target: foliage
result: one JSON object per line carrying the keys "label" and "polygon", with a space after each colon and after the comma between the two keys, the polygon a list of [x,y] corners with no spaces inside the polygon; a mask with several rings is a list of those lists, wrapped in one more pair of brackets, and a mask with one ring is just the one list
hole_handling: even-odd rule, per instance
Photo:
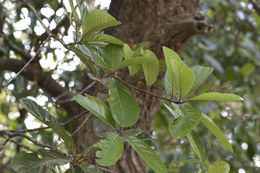
{"label": "foliage", "polygon": [[[63,116],[55,117],[59,109],[54,103],[47,110],[31,99],[25,97],[30,96],[36,97],[46,92],[38,89],[37,84],[29,84],[20,76],[14,79],[14,88],[10,97],[16,99],[17,104],[9,100],[10,105],[5,101],[4,90],[0,97],[0,114],[4,117],[1,123],[15,124],[10,126],[11,130],[4,129],[0,131],[1,136],[7,137],[6,144],[13,136],[23,136],[13,143],[23,147],[25,151],[5,155],[11,170],[18,172],[40,172],[44,170],[55,172],[63,165],[70,162],[70,167],[66,172],[102,172],[106,170],[103,166],[112,166],[119,160],[124,149],[124,144],[128,143],[154,172],[159,173],[178,171],[194,170],[190,163],[200,164],[200,170],[211,173],[224,172],[234,172],[241,167],[241,163],[237,164],[234,160],[226,160],[227,151],[234,151],[234,155],[239,155],[241,151],[238,147],[244,139],[252,151],[248,151],[248,157],[252,160],[256,152],[257,143],[254,135],[256,131],[251,124],[249,132],[246,128],[246,124],[255,123],[253,118],[245,117],[246,121],[239,120],[236,129],[228,118],[223,119],[217,115],[228,107],[235,109],[241,109],[240,102],[244,100],[239,94],[248,98],[252,97],[256,100],[246,102],[243,114],[247,112],[259,119],[259,109],[252,103],[258,99],[254,94],[258,92],[255,88],[259,75],[254,72],[258,70],[259,58],[256,54],[260,54],[255,47],[259,48],[259,44],[253,45],[254,36],[245,36],[241,43],[232,42],[234,38],[229,36],[222,45],[221,39],[217,39],[219,33],[224,35],[220,28],[212,37],[217,40],[215,44],[207,38],[194,39],[193,44],[200,43],[193,48],[187,47],[183,52],[184,61],[171,48],[162,47],[165,60],[166,69],[160,69],[159,60],[153,52],[142,47],[138,48],[131,48],[120,40],[110,35],[102,33],[104,29],[121,24],[115,18],[103,10],[96,9],[92,11],[88,11],[83,1],[77,0],[77,6],[70,0],[72,14],[70,18],[70,25],[75,28],[74,42],[66,44],[62,39],[53,37],[67,49],[78,56],[83,64],[70,74],[62,73],[58,81],[69,87],[71,79],[76,81],[71,88],[76,92],[83,88],[77,82],[83,76],[84,71],[88,71],[87,76],[108,90],[108,95],[104,100],[95,95],[81,94],[74,96],[75,101],[110,127],[110,132],[107,132],[105,138],[92,145],[83,153],[76,153],[76,147],[70,134],[70,128],[59,122],[64,120],[68,116],[63,112],[59,113]],[[156,98],[162,103],[161,107],[156,116],[153,132],[158,136],[152,138],[149,134],[138,129],[134,128],[141,115],[139,106],[129,89],[136,89],[118,76],[117,72],[126,67],[129,69],[129,74],[143,76],[148,87],[164,83],[164,96],[157,96],[148,92],[143,92]],[[17,125],[19,121],[8,120],[8,112],[16,107],[27,111],[47,126],[37,130],[40,141],[30,139],[34,131],[26,130],[24,126]],[[215,8],[219,8],[228,15],[229,6],[223,2],[212,2]],[[85,158],[96,148],[96,165],[89,164]],[[216,20],[214,8],[209,9],[210,2],[205,2],[202,8],[208,9],[209,16]],[[30,12],[32,29],[37,25],[35,15],[27,5],[25,9]],[[36,10],[43,9],[43,4],[29,1]],[[243,55],[250,58],[240,58],[238,63],[232,58],[229,63],[228,58]],[[234,137],[235,145],[226,135],[226,127]],[[44,139],[54,137],[54,131],[59,137],[48,143]],[[49,45],[45,53],[47,57],[54,49]],[[196,65],[192,67],[188,64],[201,64],[212,65],[216,70],[210,67]],[[218,139],[217,143],[208,136],[209,131]],[[159,81],[159,73],[165,72],[164,81]],[[234,16],[227,16],[226,21],[220,24],[231,22]],[[166,137],[171,141],[163,147],[164,140],[160,139]],[[227,85],[233,89],[222,89],[220,84]],[[52,1],[47,3],[54,9],[58,9]],[[181,147],[182,155],[176,152],[177,145]],[[259,17],[254,13],[253,17],[258,25]],[[17,17],[20,18],[21,8],[17,7]],[[20,40],[17,44],[21,48],[26,49]],[[9,33],[15,29],[10,24],[8,27]],[[69,53],[67,51],[64,61],[68,60]],[[185,144],[186,136],[191,148]],[[178,167],[175,163],[184,164],[182,168]],[[228,45],[233,49],[227,50],[224,45]],[[241,3],[233,2],[237,8]],[[29,143],[22,138],[26,138],[34,144]],[[10,55],[9,51],[5,51],[5,56]],[[14,35],[10,33],[10,39],[14,39]],[[219,128],[213,120],[221,124]],[[249,27],[256,28],[251,22]],[[194,152],[190,159],[189,152]],[[232,85],[224,82],[232,81]],[[57,145],[59,138],[63,140]],[[53,130],[50,135],[48,129]],[[200,56],[206,59],[195,58]],[[13,157],[11,164],[9,158]],[[38,35],[33,30],[33,35]],[[252,47],[247,47],[250,42]],[[238,78],[243,83],[237,82]],[[35,94],[30,91],[35,89]],[[222,92],[214,92],[218,89]],[[8,146],[14,150],[12,145]],[[240,24],[241,21],[234,21]],[[210,76],[213,71],[214,76]],[[245,85],[248,81],[250,85]],[[257,34],[252,32],[251,35]],[[41,14],[40,18],[44,18]],[[213,57],[221,57],[217,59]],[[51,97],[47,95],[51,101]]]}

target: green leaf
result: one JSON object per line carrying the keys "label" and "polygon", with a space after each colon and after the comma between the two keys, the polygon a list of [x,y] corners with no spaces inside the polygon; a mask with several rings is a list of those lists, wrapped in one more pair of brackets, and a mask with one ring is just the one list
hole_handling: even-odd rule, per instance
{"label": "green leaf", "polygon": [[138,154],[145,162],[148,166],[152,168],[156,173],[167,173],[167,170],[164,164],[156,152],[150,148],[151,147],[139,139],[134,136],[129,135],[123,132],[123,135],[128,143],[129,143]]}
{"label": "green leaf", "polygon": [[76,10],[73,3],[73,0],[69,0],[69,2],[71,9],[74,19],[76,22],[77,23],[79,24],[80,22],[80,20]]}
{"label": "green leaf", "polygon": [[240,72],[243,76],[247,77],[251,75],[255,70],[256,69],[255,65],[254,65],[250,63],[245,63],[247,64],[244,64],[240,70]]}
{"label": "green leaf", "polygon": [[230,168],[229,164],[223,161],[215,161],[214,163],[209,165],[208,169],[209,173],[229,173],[230,169]]}
{"label": "green leaf", "polygon": [[96,165],[83,163],[84,164],[80,164],[79,166],[82,170],[84,173],[103,173],[102,169],[98,168]]}
{"label": "green leaf", "polygon": [[156,80],[159,73],[159,62],[157,58],[153,52],[149,50],[146,50],[142,53],[143,57],[146,57],[150,59],[150,61],[146,63],[143,63],[143,69],[145,77],[146,82],[148,86],[151,86]]}
{"label": "green leaf", "polygon": [[22,151],[15,155],[15,156],[12,160],[11,164],[11,168],[17,172],[22,173],[27,173],[29,172],[36,173],[38,172],[40,168],[39,165],[36,165],[35,162],[39,161],[39,159],[36,153],[27,153],[23,151]]}
{"label": "green leaf", "polygon": [[164,77],[164,87],[167,94],[172,94],[172,90],[170,81],[168,80],[170,80],[169,77],[168,71],[166,71]]}
{"label": "green leaf", "polygon": [[198,135],[193,131],[191,131],[187,136],[190,143],[195,153],[199,158],[200,160],[205,161],[207,157],[206,152],[202,143]]}
{"label": "green leaf", "polygon": [[121,138],[121,137],[116,134],[111,132],[107,132],[107,136],[108,140],[107,139],[103,140],[101,140],[96,144],[94,144],[94,147],[100,148],[102,150],[96,152],[96,156],[102,159],[96,159],[97,163],[103,166],[110,166],[116,163],[121,156],[122,153],[124,148],[122,139]]}
{"label": "green leaf", "polygon": [[241,101],[245,100],[243,98],[239,96],[234,94],[225,93],[211,92],[207,92],[209,93],[204,93],[194,97],[190,98],[189,101],[199,100],[214,101]]}
{"label": "green leaf", "polygon": [[125,136],[126,135],[129,136],[133,136],[139,139],[144,142],[150,146],[152,143],[152,139],[151,135],[150,135],[146,132],[142,130],[138,129],[129,129],[131,130],[127,130],[123,132]]}
{"label": "green leaf", "polygon": [[115,127],[115,122],[108,107],[100,100],[97,98],[93,96],[86,94],[85,97],[81,95],[78,95],[74,97],[75,101],[81,105],[83,107],[89,111],[103,121],[113,127]]}
{"label": "green leaf", "polygon": [[39,150],[39,152],[42,157],[41,159],[39,158],[38,157],[36,153],[27,153],[23,151],[22,151],[15,155],[15,156],[12,160],[11,164],[11,168],[20,173],[37,172],[39,172],[39,169],[43,166],[61,165],[65,164],[69,162],[64,155],[61,154],[53,151],[47,150]]}
{"label": "green leaf", "polygon": [[214,69],[211,67],[205,67],[196,65],[196,66],[191,67],[192,72],[193,71],[195,78],[195,80],[193,84],[191,89],[190,90],[186,95],[186,97],[190,95],[202,84],[213,71]]}
{"label": "green leaf", "polygon": [[87,35],[84,37],[87,37],[93,33],[97,32],[109,27],[114,26],[121,24],[122,23],[118,21],[112,16],[103,10],[96,9],[92,11],[91,11],[87,17],[86,18],[85,23],[83,27],[83,35]]}
{"label": "green leaf", "polygon": [[176,93],[181,97],[186,95],[191,88],[195,79],[194,75],[192,71],[189,67],[184,64],[180,58],[177,53],[176,53],[172,50],[166,47],[163,47],[163,50],[165,58],[168,74],[170,86],[171,86],[172,94],[173,95]]}
{"label": "green leaf", "polygon": [[228,149],[232,152],[233,152],[233,150],[232,146],[226,137],[223,133],[213,121],[206,115],[202,113],[202,116],[200,120],[203,124],[203,125],[207,127],[216,138]]}
{"label": "green leaf", "polygon": [[77,6],[79,9],[80,14],[81,18],[82,25],[84,25],[84,23],[88,14],[88,10],[86,4],[85,6],[84,0],[76,0],[77,4]]}
{"label": "green leaf", "polygon": [[83,42],[88,42],[92,44],[96,44],[94,43],[99,44],[96,42],[103,42],[112,44],[116,45],[123,46],[124,43],[120,40],[110,35],[106,34],[98,34],[94,33],[90,35],[86,38],[84,38]]}
{"label": "green leaf", "polygon": [[181,107],[180,107],[184,115],[172,121],[169,125],[169,129],[170,135],[174,138],[178,138],[176,139],[182,138],[187,135],[190,131],[194,129],[199,122],[201,117],[201,113],[197,108],[193,107],[190,105],[181,105]]}
{"label": "green leaf", "polygon": [[24,108],[29,112],[35,117],[45,124],[49,127],[53,129],[63,140],[65,144],[65,146],[68,152],[73,153],[75,153],[76,149],[75,145],[72,138],[69,134],[67,134],[65,130],[58,121],[45,110],[35,102],[32,100],[24,98],[25,99],[21,99],[21,102]]}
{"label": "green leaf", "polygon": [[108,45],[104,48],[102,56],[104,60],[104,62],[106,66],[107,67],[112,69],[116,69],[118,67],[122,60],[123,59],[122,46],[115,45],[111,44]]}
{"label": "green leaf", "polygon": [[127,88],[120,82],[114,79],[111,79],[109,83],[109,96],[108,101],[111,109],[112,115],[114,119],[120,126],[127,127],[134,125],[136,123],[140,116],[140,112],[138,104],[136,102]]}
{"label": "green leaf", "polygon": [[[131,49],[128,45],[129,44],[124,44],[123,49],[123,58],[124,56],[125,60],[128,60],[138,56],[141,56],[141,54],[137,55],[137,52],[136,52],[132,50]],[[142,63],[137,63],[139,64],[133,65],[128,66],[129,71],[130,73],[130,75],[134,75],[135,74],[142,68],[140,64]]]}

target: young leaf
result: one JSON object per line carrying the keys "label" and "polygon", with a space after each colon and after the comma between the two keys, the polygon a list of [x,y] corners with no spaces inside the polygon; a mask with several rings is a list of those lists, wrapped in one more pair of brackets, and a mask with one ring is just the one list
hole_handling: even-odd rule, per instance
{"label": "young leaf", "polygon": [[123,46],[124,43],[120,40],[110,35],[106,34],[98,34],[94,33],[90,35],[86,38],[84,38],[83,42],[88,42],[92,44],[94,44],[98,42],[103,42],[112,44],[116,45]]}
{"label": "young leaf", "polygon": [[25,99],[21,99],[21,102],[24,108],[29,112],[36,118],[38,119],[49,127],[51,128],[64,140],[65,146],[68,152],[73,153],[77,150],[76,149],[75,145],[71,136],[67,134],[65,130],[56,119],[52,116],[45,110],[35,102],[32,100],[24,98]]}
{"label": "young leaf", "polygon": [[134,136],[128,135],[124,133],[123,134],[123,135],[128,143],[129,143],[138,154],[145,162],[148,166],[152,168],[156,173],[167,173],[167,170],[164,164],[156,152],[150,148],[151,147],[139,139]]}
{"label": "young leaf", "polygon": [[188,134],[192,129],[194,129],[199,122],[201,117],[201,113],[197,108],[193,107],[190,105],[183,105],[180,107],[184,115],[172,121],[169,125],[169,129],[170,135],[174,138],[182,138]]}
{"label": "young leaf", "polygon": [[205,161],[207,156],[206,153],[206,152],[202,143],[198,135],[193,131],[191,131],[187,136],[190,143],[195,153],[199,158],[200,160]]}
{"label": "young leaf", "polygon": [[156,81],[159,71],[159,62],[157,58],[153,52],[149,50],[146,50],[141,54],[145,57],[149,58],[151,60],[147,63],[143,63],[143,69],[145,77],[146,82],[148,86],[150,86]]}
{"label": "young leaf", "polygon": [[94,147],[100,148],[102,150],[96,152],[96,156],[102,159],[96,159],[97,163],[103,166],[110,166],[116,163],[121,156],[124,147],[123,144],[121,137],[116,134],[111,132],[107,132],[107,136],[108,140],[107,139],[103,140],[101,140],[96,144],[94,144]]}
{"label": "young leaf", "polygon": [[43,158],[39,159],[36,153],[27,153],[23,151],[22,151],[17,154],[16,154],[11,163],[11,168],[20,173],[37,172],[39,172],[39,170],[42,166],[61,165],[65,164],[69,162],[63,154],[57,153],[53,151],[47,150],[40,150],[39,152]]}
{"label": "young leaf", "polygon": [[194,97],[190,98],[189,101],[201,100],[214,101],[241,101],[245,100],[241,97],[237,95],[233,94],[224,93],[212,92],[207,92],[209,93],[204,93]]}
{"label": "young leaf", "polygon": [[212,72],[214,69],[211,67],[205,67],[196,65],[196,66],[191,67],[192,72],[193,71],[195,78],[195,80],[193,84],[191,89],[190,90],[186,95],[186,97],[190,95],[203,83]]}
{"label": "young leaf", "polygon": [[209,173],[229,173],[230,169],[230,168],[229,164],[223,161],[216,161],[212,164],[209,164],[208,169]]}
{"label": "young leaf", "polygon": [[192,71],[189,67],[184,64],[180,58],[177,53],[176,53],[172,50],[166,47],[163,47],[163,50],[165,58],[168,74],[170,86],[171,86],[172,94],[173,95],[176,93],[181,97],[186,95],[191,88],[195,79],[194,75]]}
{"label": "young leaf", "polygon": [[104,62],[106,66],[107,67],[112,69],[116,69],[121,62],[123,58],[122,51],[122,46],[115,45],[111,44],[108,45],[104,48],[102,56],[104,60]]}
{"label": "young leaf", "polygon": [[201,119],[200,120],[211,132],[224,146],[232,152],[233,152],[233,150],[232,146],[226,137],[214,122],[206,115],[202,113]]}
{"label": "young leaf", "polygon": [[112,16],[103,10],[96,9],[92,11],[91,11],[86,18],[85,23],[83,27],[83,36],[84,34],[86,38],[87,37],[93,33],[97,32],[109,27],[114,26],[121,24],[122,23],[118,21]]}
{"label": "young leaf", "polygon": [[109,83],[109,96],[108,101],[111,109],[112,115],[114,119],[120,126],[124,127],[128,127],[133,125],[136,123],[140,116],[140,112],[138,104],[136,102],[127,88],[120,82],[114,79],[112,79]]}
{"label": "young leaf", "polygon": [[[141,56],[141,54],[137,55],[135,51],[131,50],[131,48],[127,45],[129,44],[124,44],[123,49],[123,56],[125,59],[126,60],[132,59],[133,58],[137,56]],[[136,64],[138,65],[134,65],[128,66],[130,74],[130,75],[134,75],[135,74],[142,68],[141,65],[140,65]],[[140,64],[142,63],[138,63]]]}
{"label": "young leaf", "polygon": [[114,119],[113,119],[110,111],[108,108],[102,101],[95,97],[91,96],[87,94],[86,93],[85,97],[81,95],[78,95],[74,97],[75,101],[81,105],[83,107],[89,111],[103,121],[113,127],[115,127],[115,123]]}

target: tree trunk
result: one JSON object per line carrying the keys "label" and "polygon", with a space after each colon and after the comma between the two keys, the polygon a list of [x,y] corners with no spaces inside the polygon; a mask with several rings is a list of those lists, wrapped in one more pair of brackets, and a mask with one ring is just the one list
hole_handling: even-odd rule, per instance
{"label": "tree trunk", "polygon": [[[210,30],[211,27],[205,22],[205,17],[197,13],[197,9],[199,5],[199,0],[112,0],[109,11],[116,19],[122,22],[121,26],[113,27],[105,32],[113,35],[127,43],[138,43],[144,41],[150,41],[150,46],[149,47],[161,60],[162,56],[162,46],[166,46],[171,48],[180,53],[183,48],[185,43],[193,36],[197,34],[207,34]],[[141,117],[135,127],[146,131],[150,134],[154,116],[159,106],[159,101],[151,96],[135,91],[131,94],[133,94],[139,104],[141,111]],[[127,173],[148,172],[144,162],[129,145],[126,144],[123,155],[114,167],[116,172]],[[76,135],[75,140],[78,147],[78,151],[81,152],[87,147],[94,143],[99,139],[93,132],[93,117]],[[122,79],[130,83],[136,87],[146,90],[157,95],[162,95],[164,91],[160,88],[155,86],[149,88],[147,87],[143,78],[130,77],[127,70],[123,70],[118,73]],[[79,120],[73,125],[78,127],[82,120]],[[160,80],[164,74],[160,74]],[[91,160],[94,162],[94,154]]]}

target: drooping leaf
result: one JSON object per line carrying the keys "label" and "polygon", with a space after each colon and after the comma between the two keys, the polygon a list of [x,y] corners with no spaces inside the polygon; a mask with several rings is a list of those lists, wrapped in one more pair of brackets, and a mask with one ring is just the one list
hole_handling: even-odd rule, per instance
{"label": "drooping leaf", "polygon": [[183,105],[180,107],[183,113],[183,116],[181,116],[178,118],[172,121],[169,125],[169,129],[170,135],[174,138],[178,138],[176,139],[182,138],[188,134],[192,129],[194,129],[199,122],[201,117],[201,113],[198,109],[187,104],[188,105]]}
{"label": "drooping leaf", "polygon": [[85,97],[81,95],[78,95],[74,97],[75,101],[77,102],[86,109],[92,113],[100,119],[109,125],[113,127],[115,127],[115,122],[108,107],[100,100],[97,98],[93,96],[86,94]]}
{"label": "drooping leaf", "polygon": [[96,159],[97,163],[103,166],[110,166],[116,163],[121,156],[124,147],[123,144],[121,137],[116,134],[111,132],[107,132],[107,138],[109,139],[101,140],[96,144],[93,146],[101,149],[101,151],[96,151],[96,156],[101,159]]}
{"label": "drooping leaf", "polygon": [[96,9],[92,11],[87,15],[85,22],[83,26],[83,36],[84,34],[86,38],[87,37],[93,33],[97,32],[109,27],[119,25],[121,22],[118,21],[112,16],[103,10]]}
{"label": "drooping leaf", "polygon": [[40,150],[39,152],[42,157],[41,159],[38,157],[36,153],[27,153],[23,151],[19,152],[13,159],[11,163],[11,168],[20,173],[29,173],[27,172],[34,173],[38,173],[42,166],[49,166],[58,165],[62,165],[69,162],[70,161],[66,159],[66,156],[56,152],[48,150]]}
{"label": "drooping leaf", "polygon": [[29,112],[36,118],[38,119],[49,127],[53,129],[63,140],[65,144],[65,146],[68,152],[73,153],[76,151],[76,148],[72,138],[65,130],[57,120],[45,110],[35,102],[32,100],[24,98],[25,99],[21,99],[21,102],[24,108]]}
{"label": "drooping leaf", "polygon": [[106,66],[107,67],[112,69],[116,69],[118,67],[122,60],[123,59],[122,46],[115,45],[111,44],[108,45],[104,48],[102,56],[104,60],[104,62]]}
{"label": "drooping leaf", "polygon": [[230,168],[229,164],[223,161],[215,161],[214,163],[209,165],[208,168],[209,173],[229,173],[230,169]]}
{"label": "drooping leaf", "polygon": [[245,100],[241,97],[237,95],[233,94],[226,93],[210,92],[206,92],[208,93],[204,93],[194,97],[190,98],[189,101],[201,100],[210,101],[241,101]]}
{"label": "drooping leaf", "polygon": [[206,152],[202,143],[198,135],[193,131],[191,131],[187,136],[190,143],[195,153],[199,158],[200,160],[205,161],[207,157]]}
{"label": "drooping leaf", "polygon": [[168,74],[170,86],[171,86],[172,94],[173,95],[176,93],[181,97],[185,96],[188,93],[192,86],[195,79],[194,75],[192,71],[189,67],[184,64],[180,58],[177,53],[176,53],[172,50],[166,47],[163,47],[163,50],[165,58]]}
{"label": "drooping leaf", "polygon": [[202,113],[201,119],[200,120],[211,132],[224,146],[232,152],[233,152],[233,150],[232,146],[229,141],[223,133],[213,121],[206,115]]}
{"label": "drooping leaf", "polygon": [[82,25],[84,25],[85,19],[86,21],[86,17],[88,14],[88,10],[84,2],[84,0],[76,0],[77,4],[77,6],[79,9],[80,14],[81,18]]}
{"label": "drooping leaf", "polygon": [[134,125],[136,123],[140,116],[140,112],[138,104],[136,102],[127,88],[120,82],[118,80],[112,79],[109,83],[109,96],[108,101],[111,109],[112,115],[114,119],[120,126],[127,127]]}
{"label": "drooping leaf", "polygon": [[157,58],[153,52],[149,50],[146,50],[142,53],[143,57],[146,57],[150,59],[151,60],[147,63],[143,63],[143,69],[146,82],[148,86],[151,86],[156,80],[159,73],[159,62]]}
{"label": "drooping leaf", "polygon": [[191,67],[192,72],[193,71],[195,78],[195,80],[193,84],[191,89],[190,90],[187,94],[186,97],[190,95],[203,83],[212,72],[214,69],[211,67],[205,67],[196,65],[196,66]]}
{"label": "drooping leaf", "polygon": [[134,136],[133,136],[123,133],[123,135],[128,143],[129,143],[138,154],[145,162],[148,166],[149,167],[150,167],[157,173],[167,173],[167,170],[164,164],[156,152],[150,148],[151,147],[139,139]]}

